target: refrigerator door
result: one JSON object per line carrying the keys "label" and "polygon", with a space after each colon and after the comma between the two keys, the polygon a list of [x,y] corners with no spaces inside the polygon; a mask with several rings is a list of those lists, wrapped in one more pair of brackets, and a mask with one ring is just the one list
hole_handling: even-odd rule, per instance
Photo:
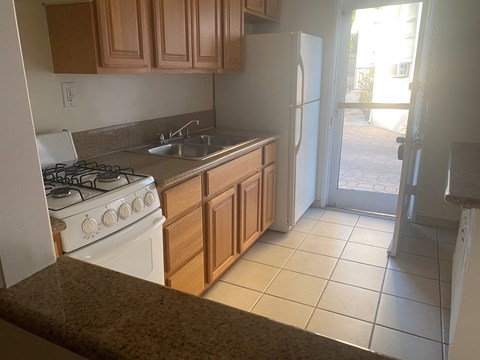
{"label": "refrigerator door", "polygon": [[317,169],[317,156],[319,117],[320,106],[319,100],[308,103],[302,107],[296,107],[295,130],[295,193],[295,200],[294,221],[297,222],[298,220],[315,200],[316,179]]}
{"label": "refrigerator door", "polygon": [[[318,37],[302,33],[300,33],[300,38],[299,63],[303,70],[303,75],[304,79],[303,84],[303,96],[297,96],[297,105],[303,105],[306,103],[320,99],[321,81],[322,57],[323,39]],[[303,102],[299,103],[299,97],[303,98]]]}

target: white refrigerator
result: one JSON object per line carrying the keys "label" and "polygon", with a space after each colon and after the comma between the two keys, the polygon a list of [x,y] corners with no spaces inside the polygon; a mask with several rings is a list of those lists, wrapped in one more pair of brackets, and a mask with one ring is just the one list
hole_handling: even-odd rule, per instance
{"label": "white refrigerator", "polygon": [[298,32],[294,33],[283,33],[255,34],[245,36],[245,49],[246,55],[244,72],[236,74],[215,74],[215,93],[216,127],[257,130],[280,134],[277,150],[276,220],[270,229],[286,232],[291,228],[315,200],[319,119],[322,58],[322,38]]}

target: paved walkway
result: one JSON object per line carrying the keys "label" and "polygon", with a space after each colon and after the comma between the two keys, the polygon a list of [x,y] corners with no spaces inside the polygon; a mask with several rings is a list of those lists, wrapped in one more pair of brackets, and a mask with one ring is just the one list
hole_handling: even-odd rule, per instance
{"label": "paved walkway", "polygon": [[400,134],[371,125],[364,118],[363,112],[356,110],[350,110],[345,116],[344,132],[342,148],[342,154],[340,170],[339,183],[339,188],[398,194],[402,162],[397,159],[397,153],[398,145],[395,138]]}

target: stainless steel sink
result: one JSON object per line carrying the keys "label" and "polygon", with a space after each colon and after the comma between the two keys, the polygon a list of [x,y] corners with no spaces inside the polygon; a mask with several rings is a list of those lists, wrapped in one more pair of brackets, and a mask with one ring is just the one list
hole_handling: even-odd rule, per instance
{"label": "stainless steel sink", "polygon": [[223,150],[223,147],[219,146],[207,145],[208,146],[183,143],[171,143],[147,149],[148,153],[157,155],[173,157],[189,158],[196,159],[203,159],[208,156]]}
{"label": "stainless steel sink", "polygon": [[234,146],[238,145],[254,140],[249,138],[243,137],[232,136],[226,135],[215,134],[211,135],[203,135],[195,136],[189,139],[185,140],[186,143],[195,144],[215,145],[222,146]]}
{"label": "stainless steel sink", "polygon": [[176,139],[169,143],[161,145],[149,145],[138,148],[131,149],[128,151],[150,154],[159,156],[195,160],[203,160],[218,155],[231,149],[242,145],[254,140],[254,138],[250,138],[215,134],[210,134],[208,135],[200,135],[185,139]]}

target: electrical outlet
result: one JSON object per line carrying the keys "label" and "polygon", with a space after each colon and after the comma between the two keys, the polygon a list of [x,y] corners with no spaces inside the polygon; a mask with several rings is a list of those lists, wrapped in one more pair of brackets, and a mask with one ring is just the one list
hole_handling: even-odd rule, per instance
{"label": "electrical outlet", "polygon": [[75,83],[73,82],[62,82],[61,85],[62,90],[63,102],[64,107],[71,107],[76,106],[76,102]]}

